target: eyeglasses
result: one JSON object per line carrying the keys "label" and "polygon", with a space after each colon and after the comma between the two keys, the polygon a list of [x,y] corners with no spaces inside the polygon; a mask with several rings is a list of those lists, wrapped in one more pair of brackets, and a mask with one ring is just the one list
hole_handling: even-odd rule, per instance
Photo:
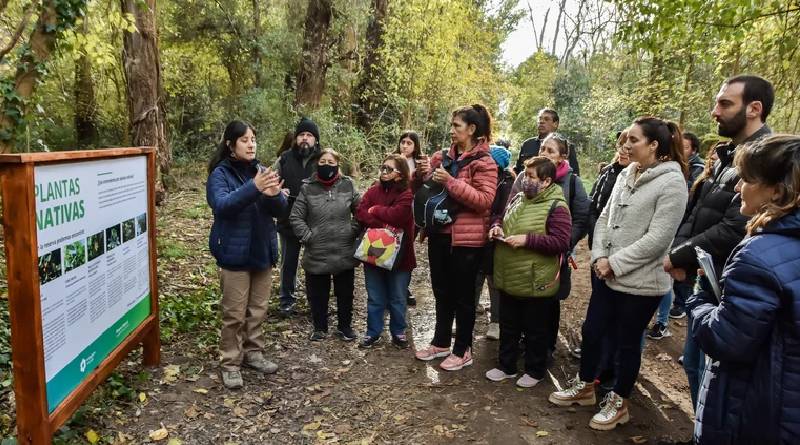
{"label": "eyeglasses", "polygon": [[397,169],[388,165],[382,165],[380,168],[380,173],[383,174],[391,174],[389,173],[395,172],[399,173],[401,172]]}

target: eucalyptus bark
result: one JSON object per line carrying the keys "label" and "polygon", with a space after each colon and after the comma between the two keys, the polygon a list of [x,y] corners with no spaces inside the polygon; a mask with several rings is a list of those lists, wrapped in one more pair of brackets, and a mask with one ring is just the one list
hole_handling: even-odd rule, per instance
{"label": "eucalyptus bark", "polygon": [[123,64],[125,73],[129,119],[129,127],[133,146],[156,146],[158,171],[156,186],[156,199],[160,204],[167,190],[163,180],[168,176],[172,158],[171,147],[167,144],[164,100],[156,23],[156,0],[121,0],[121,8],[123,13],[135,16],[136,32],[123,32]]}
{"label": "eucalyptus bark", "polygon": [[329,52],[330,38],[329,34],[332,16],[332,0],[309,0],[306,15],[304,30],[304,37],[295,100],[295,105],[315,109],[319,107],[324,92],[326,75],[329,62]]}
{"label": "eucalyptus bark", "polygon": [[372,0],[372,7],[373,13],[367,28],[366,37],[367,47],[360,79],[355,91],[355,98],[358,105],[356,116],[356,123],[362,130],[367,131],[372,125],[377,117],[376,114],[384,107],[385,97],[380,90],[379,80],[381,71],[379,60],[380,51],[383,45],[384,23],[388,12],[389,0]]}

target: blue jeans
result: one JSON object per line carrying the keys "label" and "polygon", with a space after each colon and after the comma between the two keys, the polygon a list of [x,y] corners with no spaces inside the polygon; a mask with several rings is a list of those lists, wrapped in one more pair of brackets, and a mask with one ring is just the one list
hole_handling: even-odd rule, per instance
{"label": "blue jeans", "polygon": [[364,268],[365,284],[368,295],[367,320],[367,337],[378,337],[384,330],[384,314],[388,308],[390,315],[389,329],[392,336],[404,335],[407,326],[405,317],[407,300],[407,290],[410,283],[411,271],[391,271],[374,266],[365,264]]}
{"label": "blue jeans", "polygon": [[661,298],[656,317],[656,323],[666,326],[668,322],[669,314],[672,304],[673,294],[671,290],[670,290]]}
{"label": "blue jeans", "polygon": [[694,280],[687,279],[687,281],[680,282],[676,281],[673,286],[674,297],[673,302],[673,307],[676,307],[685,310],[686,301],[688,297],[692,295],[693,291],[693,286]]}
{"label": "blue jeans", "polygon": [[[687,333],[683,353],[683,366],[688,380],[693,407],[696,409],[699,388],[702,382],[703,376],[705,369],[705,355],[693,337],[693,320],[691,312],[687,312]],[[713,292],[704,277],[698,277],[694,292],[704,291]]]}
{"label": "blue jeans", "polygon": [[295,293],[297,285],[297,272],[299,257],[301,246],[298,238],[294,236],[281,233],[279,234],[280,242],[281,255],[280,292],[280,304],[281,308],[287,307],[295,303],[296,300]]}

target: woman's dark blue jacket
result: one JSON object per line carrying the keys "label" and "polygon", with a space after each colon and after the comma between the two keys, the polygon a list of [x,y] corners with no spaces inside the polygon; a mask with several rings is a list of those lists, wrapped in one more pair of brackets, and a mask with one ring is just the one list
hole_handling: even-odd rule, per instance
{"label": "woman's dark blue jacket", "polygon": [[231,270],[262,270],[277,264],[279,258],[276,228],[274,218],[283,214],[287,207],[287,201],[282,192],[274,197],[264,196],[256,187],[252,178],[255,174],[257,161],[234,166],[230,159],[224,159],[210,174],[206,185],[207,201],[212,210],[214,217],[209,239],[209,249],[220,267]]}
{"label": "woman's dark blue jacket", "polygon": [[721,281],[723,286],[721,303],[717,306],[713,295],[701,292],[691,298],[687,304],[694,318],[694,337],[701,348],[711,359],[703,378],[696,412],[695,439],[698,444],[787,444],[800,442],[800,209],[768,224],[763,230],[743,240],[729,257]]}

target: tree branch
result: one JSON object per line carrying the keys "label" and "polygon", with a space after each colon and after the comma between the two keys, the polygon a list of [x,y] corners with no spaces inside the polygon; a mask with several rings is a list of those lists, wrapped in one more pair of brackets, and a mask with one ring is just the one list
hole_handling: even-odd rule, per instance
{"label": "tree branch", "polygon": [[[38,0],[33,0],[28,6],[25,11],[22,19],[15,30],[7,46],[1,49],[0,50],[0,61],[2,61],[7,54],[17,45],[22,34],[27,26],[33,11],[38,5]],[[4,10],[6,6],[7,0],[0,0],[0,11]]]}
{"label": "tree branch", "polygon": [[800,6],[796,6],[783,10],[775,11],[761,14],[743,19],[739,21],[732,24],[721,23],[717,22],[710,22],[698,21],[694,23],[699,24],[723,28],[737,28],[746,23],[773,16],[787,14],[795,12],[800,12]]}

